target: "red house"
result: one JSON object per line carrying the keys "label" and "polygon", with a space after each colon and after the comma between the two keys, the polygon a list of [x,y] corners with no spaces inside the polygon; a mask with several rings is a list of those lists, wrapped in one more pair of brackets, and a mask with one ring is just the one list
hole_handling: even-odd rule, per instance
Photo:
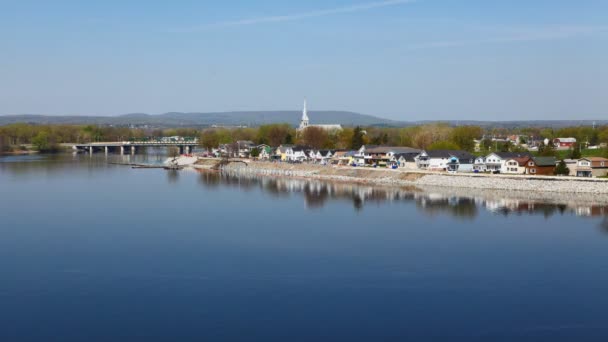
{"label": "red house", "polygon": [[575,138],[556,138],[553,140],[553,144],[554,144],[556,148],[569,148],[573,147],[576,142],[577,142]]}

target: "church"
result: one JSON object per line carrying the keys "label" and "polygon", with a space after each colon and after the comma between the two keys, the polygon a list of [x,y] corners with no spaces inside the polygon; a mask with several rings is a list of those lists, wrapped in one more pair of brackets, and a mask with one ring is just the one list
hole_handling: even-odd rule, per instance
{"label": "church", "polygon": [[304,104],[302,116],[298,131],[304,131],[306,128],[311,127],[315,127],[323,129],[327,131],[331,131],[342,130],[342,126],[340,124],[336,124],[314,125],[310,125],[309,120],[307,108],[307,104],[306,100],[304,100]]}

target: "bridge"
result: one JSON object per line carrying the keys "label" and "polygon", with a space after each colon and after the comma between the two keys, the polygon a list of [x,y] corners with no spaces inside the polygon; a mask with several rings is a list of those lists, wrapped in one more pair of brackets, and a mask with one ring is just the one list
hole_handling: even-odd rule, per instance
{"label": "bridge", "polygon": [[164,138],[160,139],[155,139],[135,140],[119,142],[100,142],[81,144],[71,144],[73,150],[87,152],[91,154],[98,152],[111,153],[109,152],[124,154],[127,152],[134,154],[139,150],[148,147],[179,147],[179,154],[189,154],[198,144],[198,139],[194,138],[188,139],[189,138],[169,139]]}

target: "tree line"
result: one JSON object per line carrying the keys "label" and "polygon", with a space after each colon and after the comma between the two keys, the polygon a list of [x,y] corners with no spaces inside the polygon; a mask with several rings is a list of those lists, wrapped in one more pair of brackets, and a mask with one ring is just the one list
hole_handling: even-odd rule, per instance
{"label": "tree line", "polygon": [[[318,149],[357,149],[362,145],[377,145],[404,146],[428,150],[439,149],[462,150],[474,152],[476,147],[475,140],[481,139],[479,153],[494,151],[516,151],[522,149],[514,144],[492,141],[491,137],[503,137],[516,134],[536,139],[563,137],[574,137],[581,143],[593,145],[601,143],[608,143],[608,126],[597,127],[570,127],[557,130],[546,128],[487,129],[477,126],[459,126],[455,127],[442,123],[436,123],[400,128],[376,127],[348,127],[338,131],[329,131],[312,126],[300,133],[289,124],[273,124],[252,128],[208,128],[148,129],[87,125],[40,125],[18,124],[0,126],[0,152],[23,149],[28,145],[39,151],[48,152],[58,150],[61,143],[84,143],[108,141],[122,141],[147,137],[177,136],[198,137],[200,145],[205,148],[214,148],[221,144],[229,144],[241,140],[250,140],[257,144],[266,144],[274,147],[284,144],[294,144],[305,145]],[[555,151],[550,145],[541,147],[539,154],[554,155]],[[577,155],[576,151],[579,147],[573,149],[573,155]]]}

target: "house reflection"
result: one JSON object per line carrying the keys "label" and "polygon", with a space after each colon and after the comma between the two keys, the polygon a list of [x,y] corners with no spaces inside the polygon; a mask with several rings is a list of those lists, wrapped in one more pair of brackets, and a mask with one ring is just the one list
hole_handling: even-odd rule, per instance
{"label": "house reflection", "polygon": [[478,216],[483,209],[493,214],[506,216],[515,215],[540,215],[547,218],[556,215],[571,214],[579,216],[594,217],[608,216],[608,200],[595,203],[578,201],[571,196],[566,196],[544,193],[545,197],[531,198],[522,198],[523,192],[487,191],[464,189],[426,189],[370,186],[359,184],[341,183],[299,179],[249,176],[239,175],[235,173],[199,171],[200,183],[206,187],[216,187],[220,185],[232,186],[246,191],[257,188],[275,197],[283,197],[292,194],[301,194],[308,209],[323,208],[329,201],[346,201],[352,203],[354,210],[363,210],[366,204],[378,204],[388,202],[412,202],[422,212],[430,216],[447,215],[460,219],[472,219]]}

